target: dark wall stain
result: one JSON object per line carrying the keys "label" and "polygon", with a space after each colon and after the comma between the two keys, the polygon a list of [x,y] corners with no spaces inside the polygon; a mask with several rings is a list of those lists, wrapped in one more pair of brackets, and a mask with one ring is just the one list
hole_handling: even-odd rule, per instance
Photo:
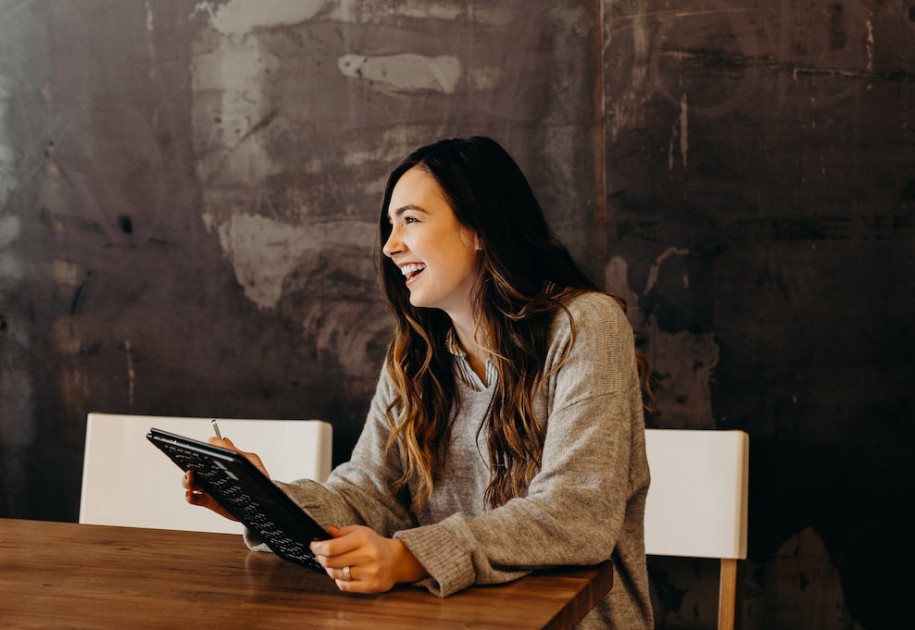
{"label": "dark wall stain", "polygon": [[834,51],[844,49],[846,42],[846,36],[844,18],[844,9],[841,3],[836,3],[828,6],[829,14],[829,50]]}

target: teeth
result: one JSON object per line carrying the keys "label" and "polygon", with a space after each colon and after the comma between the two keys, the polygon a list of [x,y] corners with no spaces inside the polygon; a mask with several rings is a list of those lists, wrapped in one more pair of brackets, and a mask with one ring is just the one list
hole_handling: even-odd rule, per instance
{"label": "teeth", "polygon": [[401,268],[402,274],[408,277],[419,271],[425,269],[425,265],[421,264],[407,264]]}

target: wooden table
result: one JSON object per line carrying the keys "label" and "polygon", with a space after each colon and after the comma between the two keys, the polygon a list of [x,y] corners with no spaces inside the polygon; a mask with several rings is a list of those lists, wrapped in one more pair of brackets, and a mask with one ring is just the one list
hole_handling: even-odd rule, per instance
{"label": "wooden table", "polygon": [[536,573],[507,585],[470,588],[443,600],[415,587],[403,586],[384,594],[368,596],[341,593],[328,577],[282,560],[272,554],[249,552],[238,535],[216,534],[5,519],[0,519],[0,626],[20,629],[131,630],[190,628],[247,629],[300,628],[332,628],[350,630],[569,629],[611,590],[612,565]]}

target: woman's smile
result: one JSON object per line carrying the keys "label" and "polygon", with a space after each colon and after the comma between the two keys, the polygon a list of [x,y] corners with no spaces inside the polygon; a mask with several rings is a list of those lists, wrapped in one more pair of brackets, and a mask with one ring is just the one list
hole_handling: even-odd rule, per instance
{"label": "woman's smile", "polygon": [[478,240],[474,232],[459,222],[437,180],[422,167],[414,167],[403,174],[393,189],[388,211],[391,232],[382,250],[400,270],[410,291],[410,303],[417,307],[442,309],[452,317],[466,315],[471,311],[471,290],[476,277]]}
{"label": "woman's smile", "polygon": [[408,287],[412,284],[415,278],[426,268],[424,264],[411,263],[401,267],[401,271],[406,278],[406,282]]}

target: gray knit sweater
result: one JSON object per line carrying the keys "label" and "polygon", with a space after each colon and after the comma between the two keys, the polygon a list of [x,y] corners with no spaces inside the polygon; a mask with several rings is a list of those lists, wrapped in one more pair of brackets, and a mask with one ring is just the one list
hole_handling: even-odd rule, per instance
{"label": "gray knit sweater", "polygon": [[595,292],[576,297],[567,305],[575,323],[575,343],[559,371],[551,372],[572,341],[569,317],[561,310],[554,321],[545,369],[550,375],[536,401],[538,417],[547,421],[541,469],[531,482],[527,494],[493,510],[484,506],[483,497],[490,478],[486,457],[486,435],[477,433],[494,389],[473,374],[462,355],[455,356],[461,405],[454,421],[444,469],[427,504],[415,514],[409,508],[409,499],[392,491],[393,481],[400,477],[403,456],[397,448],[384,449],[390,430],[383,411],[394,396],[392,384],[383,370],[366,423],[349,462],[337,467],[323,485],[306,480],[277,484],[320,523],[327,525],[365,524],[381,534],[401,539],[431,576],[417,584],[442,597],[474,584],[494,584],[516,579],[534,569],[564,565],[592,565],[612,558],[614,565],[614,585],[609,595],[578,625],[580,629],[644,630],[653,627],[644,549],[643,516],[649,480],[640,389],[634,357],[633,333],[624,312],[612,298]]}

